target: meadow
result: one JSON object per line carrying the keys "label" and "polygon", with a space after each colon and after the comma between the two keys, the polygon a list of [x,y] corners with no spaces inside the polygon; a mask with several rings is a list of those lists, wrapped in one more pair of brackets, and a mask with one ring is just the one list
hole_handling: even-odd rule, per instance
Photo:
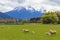
{"label": "meadow", "polygon": [[[0,25],[0,40],[60,40],[60,25],[47,24],[42,24],[36,23],[32,23],[30,24],[18,25]],[[57,34],[53,36],[46,36],[48,35],[44,34],[52,28],[55,29],[57,32]],[[28,29],[30,31],[28,33],[24,33],[23,30],[24,29]],[[32,34],[32,31],[36,32],[34,33],[36,34]]]}

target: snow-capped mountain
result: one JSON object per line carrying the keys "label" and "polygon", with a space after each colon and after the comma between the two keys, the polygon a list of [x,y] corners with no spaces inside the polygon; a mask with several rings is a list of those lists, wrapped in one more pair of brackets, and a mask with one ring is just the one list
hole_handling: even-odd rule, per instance
{"label": "snow-capped mountain", "polygon": [[23,19],[24,21],[24,19],[28,20],[32,18],[37,18],[42,16],[43,15],[42,11],[43,10],[37,11],[33,8],[29,9],[27,9],[23,7],[18,7],[13,10],[5,13],[8,15],[13,18],[19,19]]}

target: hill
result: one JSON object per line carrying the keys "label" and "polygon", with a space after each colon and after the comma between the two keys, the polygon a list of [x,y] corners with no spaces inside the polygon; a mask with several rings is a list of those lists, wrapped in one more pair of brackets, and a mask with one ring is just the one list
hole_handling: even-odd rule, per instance
{"label": "hill", "polygon": [[13,18],[9,16],[5,13],[0,12],[0,19],[13,19]]}

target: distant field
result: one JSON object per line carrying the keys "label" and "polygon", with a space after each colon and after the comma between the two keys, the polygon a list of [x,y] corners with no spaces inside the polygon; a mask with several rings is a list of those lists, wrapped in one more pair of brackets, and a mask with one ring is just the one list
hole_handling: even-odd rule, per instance
{"label": "distant field", "polygon": [[[60,40],[60,25],[54,25],[42,24],[25,24],[23,25],[0,25],[0,40]],[[57,33],[55,36],[48,36],[44,33],[51,29],[52,28],[56,29]],[[23,29],[28,29],[29,31],[29,33],[25,33],[24,34]],[[32,31],[35,31],[35,34],[33,35],[32,36]]]}

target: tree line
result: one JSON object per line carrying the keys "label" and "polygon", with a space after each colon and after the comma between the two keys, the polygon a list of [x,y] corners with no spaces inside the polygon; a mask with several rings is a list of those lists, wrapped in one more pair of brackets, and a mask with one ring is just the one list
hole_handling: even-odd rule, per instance
{"label": "tree line", "polygon": [[28,23],[36,23],[49,24],[60,24],[60,11],[56,11],[54,12],[45,12],[43,16],[41,17],[36,18],[32,18],[29,20],[21,20],[17,19],[19,20],[15,19],[17,20],[13,19],[15,20],[11,19],[5,20],[0,20],[0,23],[6,23],[4,24],[8,23],[6,24],[11,23],[18,24],[23,23],[21,24]]}
{"label": "tree line", "polygon": [[23,22],[28,23],[37,23],[50,24],[60,24],[60,11],[55,11],[57,12],[45,12],[43,16],[38,18],[32,18],[29,20],[23,20]]}

